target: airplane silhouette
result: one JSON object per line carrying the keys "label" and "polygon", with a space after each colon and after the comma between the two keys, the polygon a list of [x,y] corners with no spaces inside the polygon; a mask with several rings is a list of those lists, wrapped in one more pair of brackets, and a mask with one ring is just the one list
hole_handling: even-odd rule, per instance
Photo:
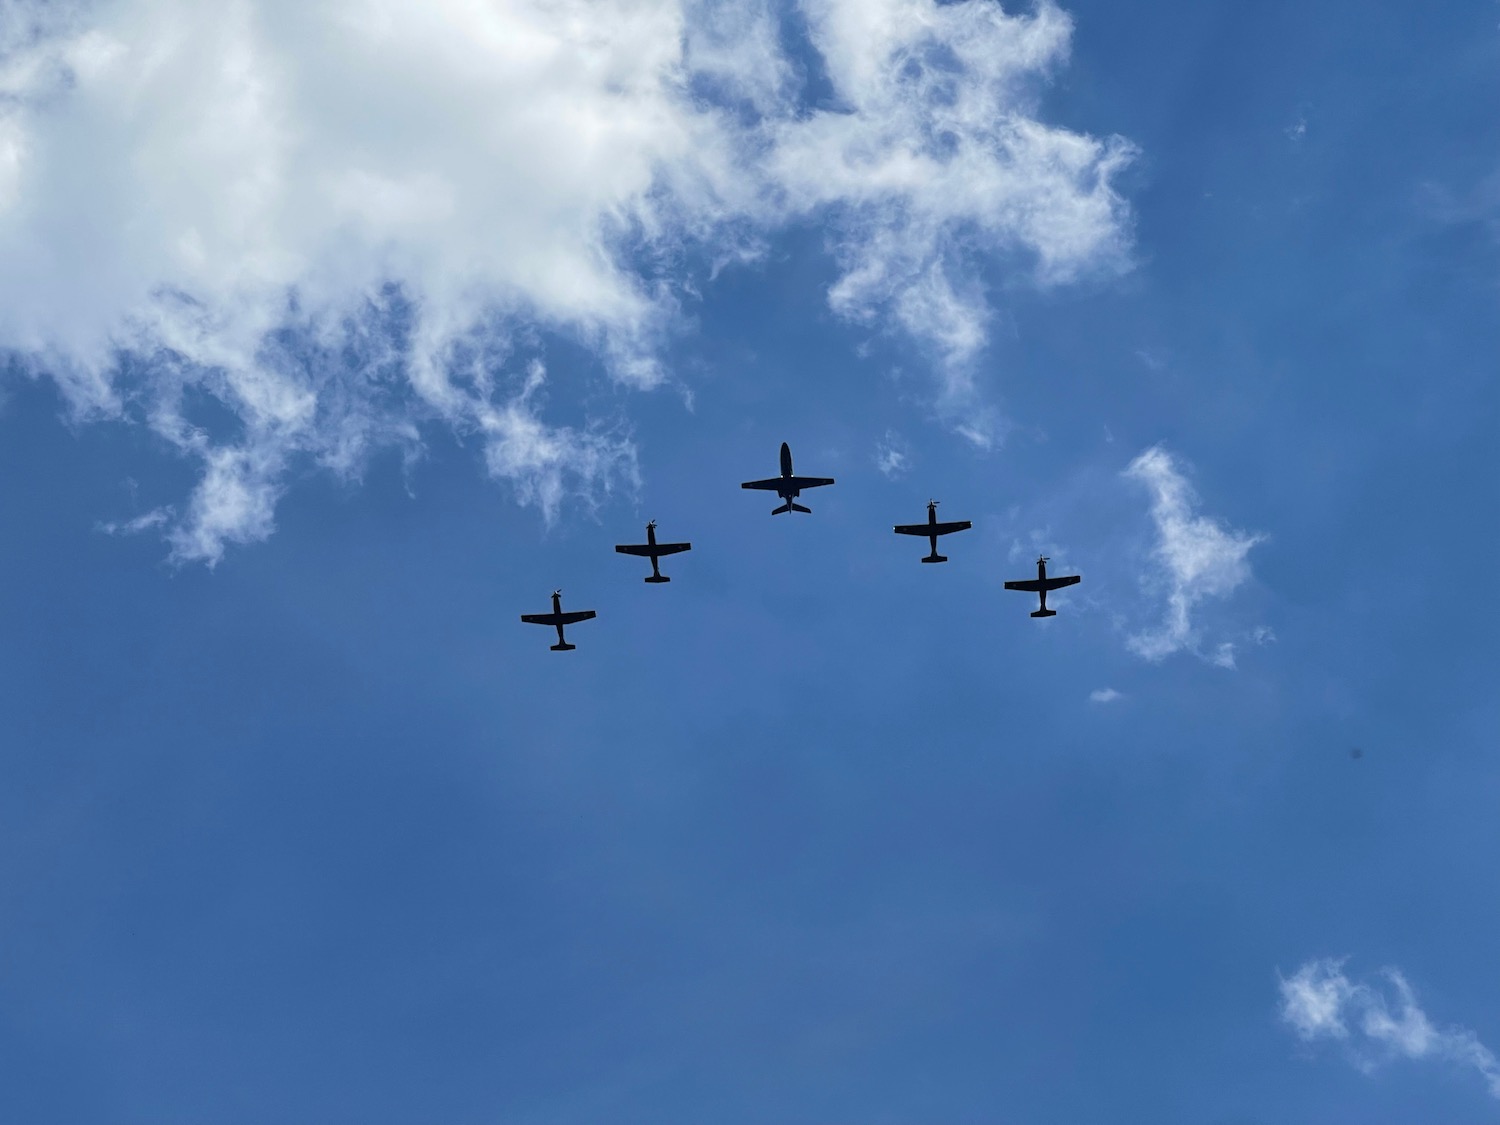
{"label": "airplane silhouette", "polygon": [[653,568],[652,574],[643,580],[648,583],[661,583],[670,582],[670,577],[660,574],[658,560],[660,556],[684,552],[691,549],[691,543],[678,543],[658,544],[656,537],[656,523],[653,519],[646,526],[648,540],[647,544],[616,545],[615,550],[619,553],[630,555],[649,557]]}
{"label": "airplane silhouette", "polygon": [[923,536],[930,538],[931,554],[920,561],[924,563],[939,563],[947,561],[947,557],[937,554],[937,540],[940,536],[972,528],[971,521],[960,521],[939,523],[936,518],[936,508],[939,502],[931,499],[928,504],[928,519],[925,524],[895,525],[893,529],[896,534]]}
{"label": "airplane silhouette", "polygon": [[592,610],[564,613],[561,609],[561,590],[555,590],[552,594],[553,612],[544,614],[521,614],[521,622],[552,626],[556,628],[558,636],[558,644],[551,646],[551,651],[570,651],[576,649],[576,645],[568,644],[565,639],[564,626],[597,617],[596,612]]}
{"label": "airplane silhouette", "polygon": [[1057,611],[1046,609],[1046,595],[1050,591],[1081,582],[1081,575],[1047,578],[1046,569],[1047,557],[1038,557],[1038,578],[1034,580],[1006,581],[1004,585],[1006,589],[1036,592],[1040,594],[1040,609],[1030,614],[1033,618],[1055,616]]}
{"label": "airplane silhouette", "polygon": [[795,500],[803,489],[835,484],[834,478],[797,477],[793,475],[792,457],[788,444],[783,441],[780,452],[781,477],[742,483],[741,488],[775,491],[787,503],[773,510],[771,514],[780,514],[793,511],[811,514],[810,508],[797,504]]}

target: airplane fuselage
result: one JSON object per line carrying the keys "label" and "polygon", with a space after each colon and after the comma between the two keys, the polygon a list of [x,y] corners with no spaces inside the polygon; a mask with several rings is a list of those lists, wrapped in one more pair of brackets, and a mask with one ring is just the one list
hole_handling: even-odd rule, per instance
{"label": "airplane fuselage", "polygon": [[[657,544],[656,540],[655,521],[648,521],[647,528],[648,547],[655,548]],[[652,567],[652,578],[661,579],[659,567],[659,555],[653,551],[649,556]]]}
{"label": "airplane fuselage", "polygon": [[1038,559],[1038,581],[1040,588],[1038,592],[1040,600],[1039,612],[1047,613],[1047,590],[1046,559]]}
{"label": "airplane fuselage", "polygon": [[[782,479],[789,480],[793,478],[793,458],[788,443],[784,442],[781,445],[779,462]],[[800,496],[800,487],[787,486],[777,489],[777,495],[788,502]]]}

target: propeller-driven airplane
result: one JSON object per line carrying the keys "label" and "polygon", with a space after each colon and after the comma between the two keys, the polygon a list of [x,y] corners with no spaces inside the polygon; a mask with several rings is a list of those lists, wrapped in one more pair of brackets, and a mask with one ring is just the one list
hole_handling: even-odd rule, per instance
{"label": "propeller-driven airplane", "polygon": [[550,647],[552,651],[572,651],[577,647],[565,641],[564,626],[597,617],[596,612],[591,610],[564,613],[561,608],[561,590],[555,590],[552,594],[553,612],[543,614],[521,614],[521,622],[551,626],[556,628],[558,636],[558,643]]}
{"label": "propeller-driven airplane", "polygon": [[780,452],[781,477],[757,481],[743,482],[741,488],[775,491],[786,503],[772,510],[772,514],[780,514],[793,511],[811,514],[811,509],[794,502],[801,490],[835,484],[834,478],[799,477],[794,475],[792,457],[788,444],[783,441]]}
{"label": "propeller-driven airplane", "polygon": [[968,521],[938,522],[936,516],[936,508],[939,502],[931,499],[928,504],[928,518],[925,524],[895,525],[893,531],[898,534],[929,537],[931,546],[931,554],[922,559],[922,563],[939,563],[947,561],[947,557],[937,554],[937,537],[972,528],[972,523]]}
{"label": "propeller-driven airplane", "polygon": [[1034,592],[1040,594],[1040,609],[1030,614],[1033,618],[1055,616],[1057,611],[1047,609],[1046,598],[1047,592],[1081,582],[1081,575],[1048,578],[1046,570],[1047,557],[1038,557],[1038,577],[1034,580],[1006,581],[1004,585],[1006,589]]}
{"label": "propeller-driven airplane", "polygon": [[615,550],[619,553],[650,558],[653,570],[651,575],[644,578],[646,583],[664,583],[670,581],[670,577],[660,574],[658,561],[659,557],[691,550],[691,544],[686,542],[659,544],[656,538],[656,523],[653,519],[646,526],[648,542],[644,544],[616,545]]}

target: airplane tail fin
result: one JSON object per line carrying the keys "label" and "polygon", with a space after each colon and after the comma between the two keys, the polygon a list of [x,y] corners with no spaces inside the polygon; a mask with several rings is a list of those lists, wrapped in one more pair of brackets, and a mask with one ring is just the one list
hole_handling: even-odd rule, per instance
{"label": "airplane tail fin", "polygon": [[940,563],[948,561],[948,557],[934,553],[921,559],[922,563]]}
{"label": "airplane tail fin", "polygon": [[550,646],[552,651],[571,651],[576,649],[576,645],[565,643],[561,643]]}
{"label": "airplane tail fin", "polygon": [[663,583],[668,582],[671,580],[669,576],[661,575],[653,575],[644,577],[644,581],[648,583]]}
{"label": "airplane tail fin", "polygon": [[1057,611],[1046,609],[1040,609],[1029,614],[1034,618],[1057,616]]}

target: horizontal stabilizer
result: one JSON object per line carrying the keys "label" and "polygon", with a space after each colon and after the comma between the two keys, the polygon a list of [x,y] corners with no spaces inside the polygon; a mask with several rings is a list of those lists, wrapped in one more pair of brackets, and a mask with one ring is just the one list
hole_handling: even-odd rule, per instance
{"label": "horizontal stabilizer", "polygon": [[1036,610],[1029,615],[1034,618],[1057,616],[1056,610],[1042,609]]}
{"label": "horizontal stabilizer", "polygon": [[571,651],[576,649],[576,645],[564,643],[560,643],[550,646],[551,651]]}
{"label": "horizontal stabilizer", "polygon": [[948,558],[934,553],[921,559],[921,562],[926,563],[940,563],[948,561]]}
{"label": "horizontal stabilizer", "polygon": [[671,580],[669,576],[661,575],[651,575],[653,576],[648,576],[643,579],[646,583],[665,583]]}

